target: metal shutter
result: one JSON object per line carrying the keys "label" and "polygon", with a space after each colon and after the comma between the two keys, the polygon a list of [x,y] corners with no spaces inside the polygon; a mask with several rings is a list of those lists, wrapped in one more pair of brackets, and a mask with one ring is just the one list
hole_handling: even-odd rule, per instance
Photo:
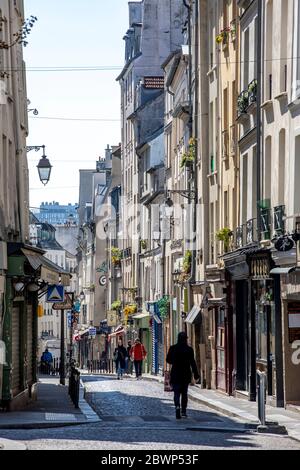
{"label": "metal shutter", "polygon": [[156,322],[153,317],[152,330],[152,372],[153,374],[157,374],[158,372],[158,326],[157,322]]}
{"label": "metal shutter", "polygon": [[159,374],[162,374],[163,373],[164,363],[164,352],[163,333],[163,324],[158,324],[157,327],[157,332],[158,348],[157,346],[158,352],[158,370]]}
{"label": "metal shutter", "polygon": [[33,310],[31,305],[28,305],[27,312],[27,382],[30,386],[33,382],[33,314]]}
{"label": "metal shutter", "polygon": [[14,397],[21,391],[20,380],[20,309],[18,306],[14,306],[12,310],[12,391]]}

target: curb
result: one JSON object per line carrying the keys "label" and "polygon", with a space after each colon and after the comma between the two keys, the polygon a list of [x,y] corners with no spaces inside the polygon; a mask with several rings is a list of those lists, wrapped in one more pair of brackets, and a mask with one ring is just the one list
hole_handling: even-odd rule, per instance
{"label": "curb", "polygon": [[0,439],[0,451],[2,450],[6,451],[4,450],[13,451],[11,450],[17,451],[21,451],[27,450],[27,446],[26,445],[16,441],[4,439]]}

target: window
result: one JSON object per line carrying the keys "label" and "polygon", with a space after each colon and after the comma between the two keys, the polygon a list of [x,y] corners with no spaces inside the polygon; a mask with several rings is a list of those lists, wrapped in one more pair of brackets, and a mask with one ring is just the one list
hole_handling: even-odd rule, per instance
{"label": "window", "polygon": [[279,158],[278,167],[278,185],[277,183],[278,190],[278,194],[277,201],[279,205],[284,204],[285,200],[285,175],[286,145],[286,134],[285,129],[280,130],[279,139],[279,151],[278,160]]}
{"label": "window", "polygon": [[272,91],[272,71],[273,49],[273,0],[269,0],[267,4],[266,15],[266,50],[265,55],[266,59],[265,66],[265,96],[267,100],[271,100],[273,92]]}
{"label": "window", "polygon": [[272,167],[271,163],[272,145],[272,140],[271,136],[270,136],[266,138],[265,145],[265,152],[264,173],[264,198],[266,199],[270,199],[271,197],[271,179]]}
{"label": "window", "polygon": [[284,92],[287,91],[287,66],[288,50],[287,46],[288,38],[288,0],[281,0],[281,38],[280,43],[281,47],[280,78],[280,92]]}

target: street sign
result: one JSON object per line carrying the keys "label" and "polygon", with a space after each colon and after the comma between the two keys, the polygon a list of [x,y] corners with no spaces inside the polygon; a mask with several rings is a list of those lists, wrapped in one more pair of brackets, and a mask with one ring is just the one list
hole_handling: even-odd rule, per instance
{"label": "street sign", "polygon": [[96,336],[96,333],[97,331],[95,327],[91,327],[90,329],[89,327],[89,336]]}
{"label": "street sign", "polygon": [[67,293],[65,293],[64,300],[63,302],[58,302],[54,304],[52,308],[55,310],[68,310],[72,309],[72,300],[69,294]]}
{"label": "street sign", "polygon": [[64,300],[64,286],[60,285],[53,285],[48,287],[47,295],[47,299],[46,301],[50,303],[54,303],[63,302]]}

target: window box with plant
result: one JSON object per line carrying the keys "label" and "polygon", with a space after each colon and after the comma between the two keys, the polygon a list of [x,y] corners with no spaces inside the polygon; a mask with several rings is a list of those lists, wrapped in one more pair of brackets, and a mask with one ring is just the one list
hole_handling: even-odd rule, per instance
{"label": "window box with plant", "polygon": [[120,249],[113,247],[112,247],[110,251],[111,255],[111,261],[114,266],[120,266],[121,264],[122,253]]}
{"label": "window box with plant", "polygon": [[191,138],[189,141],[189,146],[187,152],[183,153],[181,160],[180,166],[181,168],[194,166],[193,165],[195,160],[196,152],[196,140],[195,138]]}
{"label": "window box with plant", "polygon": [[249,103],[253,103],[257,101],[257,81],[255,78],[249,85],[248,89],[249,97]]}
{"label": "window box with plant", "polygon": [[219,44],[227,45],[229,41],[229,35],[231,32],[231,27],[225,27],[216,37],[216,43]]}
{"label": "window box with plant", "polygon": [[147,248],[147,240],[141,240],[140,243],[141,249],[146,250]]}
{"label": "window box with plant", "polygon": [[188,281],[188,280],[190,277],[192,262],[192,253],[189,249],[185,254],[183,260],[182,272],[181,273],[178,280],[179,284],[183,284]]}
{"label": "window box with plant", "polygon": [[216,232],[216,236],[217,240],[223,242],[224,252],[226,253],[229,251],[231,239],[233,235],[233,233],[231,229],[227,227],[225,227]]}
{"label": "window box with plant", "polygon": [[120,300],[118,300],[114,301],[111,305],[111,310],[116,311],[120,310],[122,306],[122,304]]}
{"label": "window box with plant", "polygon": [[247,114],[247,110],[249,105],[249,94],[248,90],[244,91],[239,95],[237,102],[238,112],[238,116],[242,115],[243,114]]}

